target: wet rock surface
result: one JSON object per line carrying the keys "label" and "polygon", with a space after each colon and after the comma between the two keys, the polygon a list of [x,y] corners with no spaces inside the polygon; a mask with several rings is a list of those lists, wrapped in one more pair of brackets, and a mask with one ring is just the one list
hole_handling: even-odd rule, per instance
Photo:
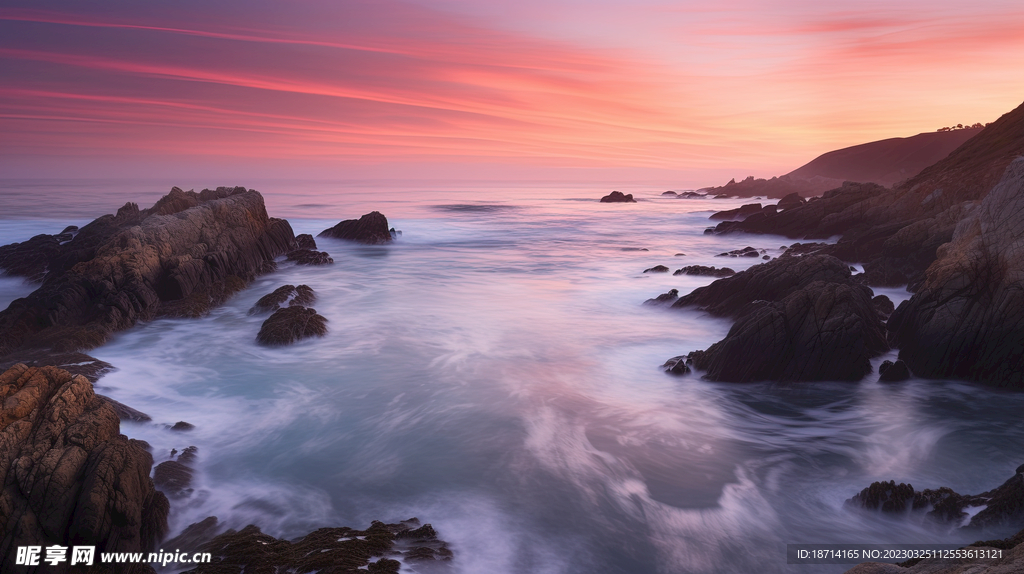
{"label": "wet rock surface", "polygon": [[[153,460],[141,441],[128,439],[119,433],[118,416],[107,402],[95,395],[89,380],[54,367],[29,367],[19,364],[0,375],[0,398],[4,403],[0,415],[0,485],[0,567],[5,572],[21,571],[14,565],[17,546],[95,545],[98,552],[149,552],[167,531],[168,499],[156,490],[149,476]],[[66,572],[65,564],[47,571]]]}
{"label": "wet rock surface", "polygon": [[671,289],[671,290],[654,298],[649,299],[644,302],[645,305],[651,305],[655,306],[664,305],[669,305],[678,299],[678,289]]}
{"label": "wet rock surface", "polygon": [[316,301],[316,295],[312,288],[306,285],[292,286],[294,285],[285,285],[276,289],[272,292],[260,298],[249,310],[250,315],[273,312],[285,305],[309,306]]}
{"label": "wet rock surface", "polygon": [[299,249],[288,252],[285,259],[295,262],[300,265],[309,265],[314,266],[331,264],[335,262],[329,253],[317,251],[310,249]]}
{"label": "wet rock surface", "polygon": [[375,521],[365,531],[348,528],[321,528],[299,539],[289,541],[275,538],[262,533],[258,527],[250,525],[238,531],[231,530],[209,538],[217,528],[217,519],[212,517],[190,526],[175,541],[195,552],[211,552],[213,561],[186,572],[190,574],[237,574],[241,572],[318,572],[322,574],[355,574],[360,572],[397,573],[400,567],[399,558],[409,561],[447,561],[452,559],[453,554],[446,543],[438,539],[437,534],[429,524],[422,525],[414,518],[397,524],[387,524]]}
{"label": "wet rock surface", "polygon": [[672,275],[693,275],[697,276],[726,277],[734,275],[736,273],[733,269],[725,267],[719,268],[712,266],[693,265],[684,267],[675,271]]}
{"label": "wet rock surface", "polygon": [[898,360],[894,362],[886,360],[882,362],[879,367],[879,381],[896,382],[909,379],[911,375],[910,371],[905,362]]}
{"label": "wet rock surface", "polygon": [[643,273],[667,273],[670,269],[666,266],[662,265],[658,265],[644,270]]}
{"label": "wet rock surface", "polygon": [[299,305],[280,308],[264,321],[256,338],[258,343],[269,346],[278,346],[287,345],[308,337],[323,337],[327,332],[327,319],[317,313],[315,309],[309,308]]}
{"label": "wet rock surface", "polygon": [[717,212],[711,215],[708,219],[715,220],[741,221],[755,214],[762,212],[763,207],[761,203],[755,203],[751,204],[746,204],[738,208]]}
{"label": "wet rock surface", "polygon": [[997,186],[957,226],[951,242],[939,250],[937,259],[927,270],[926,278],[918,292],[894,311],[888,322],[894,345],[900,348],[900,357],[916,375],[928,378],[957,378],[1001,386],[1024,388],[1024,243],[1024,157],[1012,163]]}
{"label": "wet rock surface", "polygon": [[391,242],[393,238],[389,230],[387,218],[377,210],[361,216],[358,220],[343,220],[333,227],[320,232],[317,237],[327,237],[367,244],[383,244]]}
{"label": "wet rock surface", "polygon": [[92,348],[104,343],[112,333],[131,327],[139,321],[162,316],[185,317],[201,316],[242,288],[257,275],[273,269],[275,258],[293,248],[295,240],[288,222],[268,217],[261,194],[240,187],[190,192],[174,188],[150,209],[141,210],[131,202],[112,215],[104,215],[78,230],[71,241],[38,250],[36,256],[47,263],[41,287],[27,297],[15,301],[0,314],[0,357],[29,349],[47,349],[61,353]]}
{"label": "wet rock surface", "polygon": [[[846,501],[847,506],[885,512],[900,513],[910,510],[923,512],[931,519],[965,529],[971,529],[1012,525],[1019,525],[1024,519],[1024,465],[1022,465],[1011,478],[995,489],[975,495],[962,495],[946,487],[916,491],[911,484],[898,484],[893,481],[874,483]],[[982,508],[971,516],[965,511],[970,508],[976,509]]]}
{"label": "wet rock surface", "polygon": [[191,446],[186,448],[174,459],[161,462],[155,468],[153,474],[153,480],[155,487],[172,499],[178,499],[187,497],[192,493],[193,465],[196,459],[197,447]]}
{"label": "wet rock surface", "polygon": [[626,203],[635,203],[636,201],[631,194],[624,194],[618,191],[612,191],[609,195],[603,196],[599,201],[603,203],[613,203],[617,202]]}

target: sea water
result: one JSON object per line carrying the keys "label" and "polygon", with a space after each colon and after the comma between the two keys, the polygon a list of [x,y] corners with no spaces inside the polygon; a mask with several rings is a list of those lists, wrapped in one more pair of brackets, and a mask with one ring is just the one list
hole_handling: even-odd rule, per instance
{"label": "sea water", "polygon": [[[731,323],[697,311],[647,307],[642,302],[675,287],[681,294],[711,282],[711,278],[642,272],[656,265],[724,265],[740,271],[763,260],[716,256],[750,244],[775,258],[794,241],[778,236],[704,235],[710,214],[751,200],[677,199],[639,188],[636,204],[600,204],[607,189],[563,186],[395,186],[382,190],[362,183],[270,182],[261,186],[271,215],[288,218],[296,233],[313,233],[377,208],[403,234],[389,246],[363,246],[318,237],[319,249],[331,253],[335,264],[310,268],[285,261],[203,319],[151,321],[119,334],[92,354],[118,368],[97,383],[97,390],[152,416],[152,423],[122,422],[122,433],[150,443],[157,464],[191,444],[198,447],[197,474],[190,497],[172,502],[171,535],[209,515],[236,529],[252,522],[273,536],[295,538],[323,526],[367,527],[371,520],[400,521],[414,516],[432,524],[456,555],[441,571],[419,563],[405,564],[402,571],[466,573],[734,573],[841,572],[850,566],[786,566],[786,543],[967,543],[980,536],[953,532],[913,516],[890,516],[847,508],[843,502],[877,479],[911,483],[918,489],[948,486],[962,493],[978,493],[1000,485],[1024,459],[1024,395],[960,383],[918,380],[886,385],[871,374],[859,383],[727,384],[667,375],[658,366],[672,356],[707,347],[725,336]],[[147,206],[169,187],[161,182],[7,182],[3,186],[2,244],[84,223],[131,200]],[[254,338],[266,316],[248,314],[256,299],[284,284],[307,284],[318,294],[314,308],[328,320],[329,334],[278,349],[258,346]],[[0,276],[0,306],[35,287],[20,279]],[[188,433],[168,430],[178,420],[196,425]],[[886,289],[897,304],[910,295],[901,289]],[[986,537],[1007,536],[1012,529],[987,531]]]}

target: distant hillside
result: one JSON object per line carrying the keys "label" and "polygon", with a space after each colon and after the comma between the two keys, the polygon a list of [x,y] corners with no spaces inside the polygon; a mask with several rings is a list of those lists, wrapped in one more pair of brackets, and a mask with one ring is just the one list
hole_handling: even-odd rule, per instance
{"label": "distant hillside", "polygon": [[924,169],[947,157],[951,152],[981,132],[983,128],[924,133],[905,138],[891,138],[832,151],[824,154],[788,174],[770,179],[755,179],[750,177],[740,182],[732,181],[725,186],[708,189],[709,194],[726,194],[732,196],[763,196],[771,198],[779,198],[794,192],[804,196],[816,195],[828,190],[841,186],[844,181],[875,183],[888,187],[918,175]]}

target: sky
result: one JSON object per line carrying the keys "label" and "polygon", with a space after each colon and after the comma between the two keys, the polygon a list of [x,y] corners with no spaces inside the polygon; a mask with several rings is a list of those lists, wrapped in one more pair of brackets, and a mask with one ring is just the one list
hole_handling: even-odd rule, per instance
{"label": "sky", "polygon": [[0,14],[0,178],[176,176],[347,179],[506,181],[641,181],[670,188],[719,185],[733,177],[783,175],[829,150],[885,138],[907,136],[959,123],[991,122],[1024,100],[1024,4],[1016,0],[868,0],[837,2],[798,0],[453,0],[295,1],[62,2],[2,0]]}

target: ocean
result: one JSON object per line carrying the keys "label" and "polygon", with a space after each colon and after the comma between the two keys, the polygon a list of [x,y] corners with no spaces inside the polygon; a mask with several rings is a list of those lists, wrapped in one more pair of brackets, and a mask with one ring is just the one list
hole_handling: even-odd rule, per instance
{"label": "ocean", "polygon": [[[626,189],[640,200],[635,204],[601,204],[596,200],[611,189],[553,184],[421,186],[394,183],[270,181],[245,184],[263,192],[271,216],[288,218],[295,232],[316,234],[341,220],[380,210],[403,235],[388,246],[362,246],[318,237],[318,247],[335,258],[333,266],[307,267],[285,262],[201,320],[156,320],[123,332],[90,353],[118,368],[97,382],[97,391],[151,415],[152,423],[122,422],[122,433],[152,444],[156,463],[192,444],[198,448],[197,476],[190,497],[172,502],[171,534],[212,514],[234,529],[254,523],[271,536],[293,538],[323,526],[367,527],[371,520],[397,522],[414,516],[434,526],[456,555],[450,565],[405,564],[402,571],[505,574],[732,573],[843,572],[848,566],[787,566],[786,543],[963,543],[1013,534],[1014,528],[966,536],[913,516],[892,516],[846,508],[843,502],[877,479],[911,483],[918,489],[948,486],[961,493],[980,493],[1002,484],[1024,460],[1024,394],[947,381],[876,382],[874,374],[857,383],[727,384],[667,375],[658,367],[668,358],[708,346],[725,336],[731,323],[700,312],[647,307],[642,302],[676,287],[683,294],[714,279],[642,272],[652,266],[716,265],[741,270],[763,261],[716,254],[750,245],[777,257],[793,241],[780,236],[704,235],[710,213],[752,200],[675,199],[654,188]],[[131,200],[148,207],[178,181],[0,181],[0,245],[87,222]],[[254,339],[265,316],[247,314],[256,299],[284,284],[307,284],[317,292],[316,310],[330,321],[328,335],[280,348],[259,347]],[[34,289],[18,278],[0,277],[0,306]],[[897,304],[911,295],[900,289],[882,289]],[[178,420],[196,425],[189,433],[168,430]]]}

